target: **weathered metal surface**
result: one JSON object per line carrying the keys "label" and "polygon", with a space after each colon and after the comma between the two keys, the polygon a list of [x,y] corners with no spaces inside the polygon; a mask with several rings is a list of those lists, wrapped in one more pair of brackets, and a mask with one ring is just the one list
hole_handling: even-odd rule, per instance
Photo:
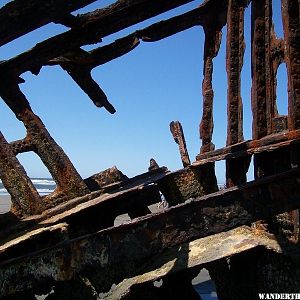
{"label": "weathered metal surface", "polygon": [[12,212],[18,215],[27,215],[39,213],[43,210],[43,205],[38,193],[26,173],[24,169],[17,159],[14,155],[12,150],[0,131],[0,173],[1,179],[4,185],[5,185],[11,196],[12,204]]}
{"label": "weathered metal surface", "polygon": [[183,129],[180,122],[178,121],[172,121],[170,124],[170,130],[173,136],[174,140],[178,145],[179,146],[179,150],[183,166],[184,167],[186,167],[191,164],[188,152],[186,146],[185,138],[184,136]]}
{"label": "weathered metal surface", "polygon": [[[142,207],[146,207],[152,204],[157,203],[161,200],[156,182],[165,176],[165,169],[159,169],[151,172],[148,172],[114,185],[109,185],[98,191],[93,192],[85,196],[76,198],[60,204],[53,208],[46,210],[41,214],[22,219],[22,222],[14,223],[7,227],[6,224],[2,224],[0,232],[1,243],[10,241],[9,236],[15,237],[21,235],[26,231],[48,226],[52,226],[53,224],[65,222],[66,219],[70,220],[68,224],[73,224],[78,229],[72,228],[73,235],[86,234],[90,230],[95,231],[113,225],[116,217],[127,212],[133,211],[137,208]],[[143,215],[142,212],[139,216]],[[83,224],[81,227],[79,224]]]}
{"label": "weathered metal surface", "polygon": [[67,2],[63,0],[47,0],[42,2],[40,1],[16,0],[8,3],[0,9],[0,46],[1,46],[35,29],[54,21],[58,21],[66,17],[71,12],[96,1],[97,0],[76,0],[71,2]]}
{"label": "weathered metal surface", "polygon": [[[207,247],[209,266],[216,283],[219,299],[240,299],[246,294],[249,300],[260,289],[282,290],[289,281],[293,287],[300,285],[299,266],[280,255],[277,263],[273,253],[268,260],[259,246],[260,236],[243,238],[234,249],[228,244],[227,233],[219,233],[241,225],[268,218],[267,229],[273,231],[280,246],[299,242],[299,211],[286,212],[299,207],[300,154],[300,109],[299,0],[282,0],[284,38],[278,39],[274,31],[271,0],[206,0],[197,8],[136,31],[109,44],[90,51],[80,49],[84,45],[100,42],[101,38],[192,1],[188,0],[164,1],[134,0],[130,1],[120,0],[102,9],[76,16],[69,13],[94,1],[90,0],[60,1],[15,0],[0,9],[0,46],[49,22],[56,22],[68,26],[69,30],[38,44],[32,49],[6,61],[0,61],[0,96],[28,130],[24,139],[7,143],[4,137],[0,135],[0,177],[12,196],[14,210],[0,217],[1,236],[0,257],[1,296],[23,291],[14,298],[33,299],[35,290],[27,290],[32,287],[45,287],[48,293],[54,284],[54,292],[48,299],[73,297],[77,291],[82,299],[95,299],[97,292],[109,290],[112,283],[118,283],[126,277],[132,277],[123,283],[123,291],[128,290],[128,282],[132,288],[125,298],[133,296],[137,281],[151,293],[150,281],[165,275],[164,286],[156,295],[158,299],[173,298],[188,293],[191,298],[198,298],[192,290],[190,281],[196,269],[170,274],[178,268],[189,268],[189,258],[194,252],[183,251],[187,242],[202,237],[206,237],[191,247],[198,250]],[[104,92],[90,75],[94,68],[129,52],[144,42],[155,42],[194,26],[202,26],[205,34],[202,94],[203,98],[203,113],[200,127],[201,149],[196,162],[191,165],[180,124],[171,125],[173,136],[179,143],[184,169],[170,173],[152,160],[147,173],[128,179],[115,169],[97,174],[85,180],[81,178],[64,152],[52,138],[42,122],[34,112],[18,86],[24,80],[19,76],[28,70],[37,75],[43,66],[58,65],[63,68],[98,107],[104,107],[111,113],[116,112]],[[220,47],[222,28],[227,24],[226,65],[228,86],[227,99],[227,147],[214,151],[213,136],[213,61]],[[241,76],[245,46],[244,31],[251,27],[244,24],[244,9],[251,1],[251,15],[252,86],[253,140],[243,142],[243,130],[241,88]],[[39,156],[57,183],[56,192],[41,199],[16,157],[17,153],[33,151]],[[276,104],[276,77],[280,63],[286,63],[288,74],[288,116],[278,116]],[[161,262],[156,255],[164,251],[176,256],[178,265],[172,266],[172,260],[161,263],[160,270],[141,277],[145,270],[141,265],[153,258]],[[218,190],[213,162],[226,159],[226,187],[236,187],[212,194]],[[171,207],[162,213],[151,215],[148,205],[161,201],[161,191]],[[127,213],[134,222],[111,229],[117,215]],[[255,182],[246,184],[246,175],[253,154]],[[258,261],[263,271],[258,273],[249,257]],[[203,265],[205,258],[203,250],[194,262]],[[252,246],[256,249],[240,256],[237,252]],[[296,267],[291,280],[286,277],[290,266]],[[289,266],[278,271],[279,262]],[[249,275],[249,285],[243,274]],[[230,242],[238,239],[235,233]],[[184,257],[186,264],[178,264]],[[254,280],[259,277],[259,284]],[[250,292],[248,286],[254,287]]]}
{"label": "weathered metal surface", "polygon": [[259,140],[249,140],[230,146],[206,153],[200,154],[196,157],[197,161],[193,163],[193,165],[204,164],[208,162],[213,162],[219,160],[236,158],[245,156],[266,151],[271,151],[278,148],[287,146],[296,145],[299,143],[300,135],[300,131],[297,130],[293,131],[288,131],[277,134],[270,135],[263,138]]}
{"label": "weathered metal surface", "polygon": [[228,86],[227,97],[227,114],[228,118],[227,127],[227,140],[226,144],[229,145],[235,144],[243,141],[243,113],[241,93],[241,72],[243,64],[243,60],[245,47],[244,36],[244,8],[246,5],[246,1],[230,0],[229,2],[227,18],[227,24],[226,65]]}
{"label": "weathered metal surface", "polygon": [[170,205],[175,205],[179,203],[182,203],[189,199],[198,197],[214,192],[218,190],[217,186],[217,182],[214,169],[214,163],[210,163],[200,166],[189,166],[185,168],[168,174],[164,177],[158,181],[159,187],[166,199]]}
{"label": "weathered metal surface", "polygon": [[281,254],[282,250],[274,236],[256,232],[245,226],[228,231],[213,235],[187,243],[185,243],[171,249],[167,249],[141,269],[141,275],[126,279],[116,286],[113,286],[109,292],[101,297],[102,299],[113,300],[122,299],[128,295],[135,286],[143,284],[147,282],[152,282],[178,272],[198,266],[206,267],[209,264],[224,258],[230,257],[236,254],[258,247],[263,247]]}
{"label": "weathered metal surface", "polygon": [[220,46],[221,38],[221,33],[220,29],[214,31],[214,29],[204,28],[206,29],[205,34],[204,67],[203,73],[204,77],[202,84],[203,106],[203,112],[202,119],[200,125],[200,137],[202,140],[202,144],[200,153],[210,152],[216,148],[212,142],[213,126],[213,97],[214,95],[212,85],[213,63],[213,59],[217,54]]}
{"label": "weathered metal surface", "polygon": [[1,295],[25,289],[35,285],[37,281],[59,280],[58,281],[71,279],[78,272],[84,272],[96,289],[103,290],[126,277],[136,275],[142,263],[150,257],[161,252],[162,249],[176,246],[188,241],[218,233],[270,216],[299,207],[300,187],[299,189],[300,169],[295,169],[288,172],[259,180],[239,188],[233,188],[196,199],[188,203],[179,205],[162,213],[137,219],[131,223],[101,231],[97,233],[78,238],[21,258],[17,258],[1,263],[0,276],[3,280],[2,282]]}
{"label": "weathered metal surface", "polygon": [[[83,45],[95,43],[99,42],[105,36],[121,30],[129,26],[144,20],[191,1],[192,0],[181,0],[161,2],[161,1],[136,0],[128,2],[124,0],[120,0],[105,8],[97,10],[93,12],[78,16],[73,29],[49,39],[37,45],[32,49],[6,62],[0,63],[0,68],[13,70],[17,76],[26,71],[31,71],[36,74],[43,65],[47,63],[50,59],[55,58],[71,51],[71,52]],[[124,18],[119,18],[121,14]]]}
{"label": "weathered metal surface", "polygon": [[[241,142],[244,140],[243,135],[243,107],[241,93],[241,74],[245,47],[244,34],[244,11],[247,1],[242,1],[230,0],[228,5],[227,22],[226,56],[226,66],[228,87],[227,94],[227,137],[226,144],[227,146]],[[247,180],[246,174],[248,170],[250,160],[247,156],[247,158],[226,160],[226,186],[229,187],[245,183]]]}
{"label": "weathered metal surface", "polygon": [[299,24],[300,14],[299,1],[295,0],[282,0],[282,16],[283,20],[284,34],[286,54],[286,59],[288,75],[288,85],[289,117],[289,129],[291,130],[300,128],[300,61],[300,47],[299,43],[300,35],[300,28]]}
{"label": "weathered metal surface", "polygon": [[115,183],[123,181],[128,179],[129,178],[125,175],[119,170],[118,170],[116,166],[112,166],[114,167],[105,170],[99,173],[93,175],[85,179],[84,180],[85,183],[91,191],[95,191],[100,189],[105,186]]}
{"label": "weathered metal surface", "polygon": [[[24,150],[25,147],[21,148],[22,151],[29,150],[34,151],[41,159],[51,174],[57,185],[56,191],[51,197],[52,199],[59,197],[61,200],[64,197],[68,199],[83,195],[90,192],[78,173],[65,153],[57,144],[50,135],[40,118],[34,114],[25,96],[21,91],[19,87],[16,83],[10,83],[12,78],[8,77],[4,78],[2,73],[0,84],[0,89],[1,97],[14,113],[19,120],[23,122],[27,132],[26,141],[26,149]],[[16,147],[14,151],[18,151]],[[52,205],[51,201],[48,205]],[[46,202],[44,206],[48,206]]]}

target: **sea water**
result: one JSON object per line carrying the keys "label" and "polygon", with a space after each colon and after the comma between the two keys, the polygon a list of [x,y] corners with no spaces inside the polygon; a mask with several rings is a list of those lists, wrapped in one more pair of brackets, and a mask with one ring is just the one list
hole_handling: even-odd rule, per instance
{"label": "sea water", "polygon": [[[53,179],[49,178],[31,178],[31,180],[37,190],[40,195],[46,195],[54,191],[56,184]],[[7,191],[3,185],[2,181],[0,181],[0,195],[9,195]]]}

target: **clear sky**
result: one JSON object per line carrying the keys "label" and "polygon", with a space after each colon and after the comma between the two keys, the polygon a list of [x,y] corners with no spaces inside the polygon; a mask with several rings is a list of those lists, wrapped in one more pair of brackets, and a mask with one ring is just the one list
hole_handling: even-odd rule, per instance
{"label": "clear sky", "polygon": [[[86,177],[114,165],[130,177],[148,170],[149,158],[155,158],[159,165],[166,165],[171,171],[182,167],[178,149],[169,130],[169,123],[174,120],[178,120],[182,123],[191,160],[195,160],[200,148],[199,128],[202,112],[203,44],[204,33],[201,27],[195,27],[163,40],[153,43],[141,43],[138,47],[128,54],[93,70],[93,77],[100,85],[117,111],[113,116],[105,110],[95,107],[91,101],[63,70],[58,67],[44,67],[37,77],[28,72],[22,76],[27,82],[20,87],[28,99],[34,112],[40,117],[57,143],[63,148],[81,175]],[[214,61],[214,79],[213,84],[215,92],[214,107],[214,142],[217,148],[225,146],[226,136],[226,114],[227,80],[225,66],[225,49],[226,27],[224,27],[222,45],[218,56]],[[0,60],[4,60],[33,47],[36,43],[68,29],[60,25],[50,24],[0,48]],[[246,11],[245,37],[247,45],[242,80],[244,111],[244,139],[251,139],[251,125],[252,119],[250,105],[251,76],[250,67],[250,6]],[[0,128],[8,142],[25,137],[25,129],[1,100],[0,105],[1,113]],[[130,28],[103,39],[102,45],[109,43],[118,38],[156,22],[187,11],[198,6],[203,1],[195,1]],[[30,177],[49,177],[49,173],[36,156],[29,152],[18,156]],[[279,113],[286,114],[286,74],[285,65],[279,69],[278,92]],[[281,37],[282,33],[280,17],[280,0],[274,0],[274,15],[277,34]],[[113,1],[98,1],[75,13],[84,12],[108,5]],[[217,163],[217,173],[219,182],[224,182],[225,171],[223,163]],[[1,6],[10,1],[0,0]]]}

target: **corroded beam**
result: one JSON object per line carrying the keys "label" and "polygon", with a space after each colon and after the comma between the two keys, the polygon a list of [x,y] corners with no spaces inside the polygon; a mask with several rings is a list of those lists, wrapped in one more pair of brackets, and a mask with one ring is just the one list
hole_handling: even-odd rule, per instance
{"label": "corroded beam", "polygon": [[275,100],[275,75],[273,71],[273,65],[271,55],[272,43],[274,32],[272,28],[272,1],[268,0],[253,0],[252,3],[252,79],[252,86],[251,97],[253,117],[253,139],[258,139],[273,132],[272,123],[272,119],[277,116],[277,112]]}
{"label": "corroded beam", "polygon": [[265,151],[271,151],[280,147],[296,144],[295,145],[299,144],[300,138],[300,133],[299,129],[294,131],[288,131],[275,134],[267,136],[259,140],[249,140],[233,145],[215,150],[207,153],[199,154],[196,159],[197,159],[196,165],[201,164],[208,162],[212,162],[220,160],[246,156],[249,154],[259,153]]}
{"label": "corroded beam", "polygon": [[[134,277],[126,279],[116,286],[113,287],[107,294],[102,297],[106,300],[119,299],[126,299],[135,287],[139,285],[143,286],[144,283],[157,281],[161,279],[165,280],[166,276],[188,269],[198,266],[204,267],[223,258],[228,258],[239,253],[253,249],[257,247],[262,247],[281,254],[282,250],[275,237],[266,234],[258,233],[245,226],[228,231],[198,239],[164,251],[158,256],[148,262],[146,267],[142,270],[140,274]],[[176,258],[176,263],[173,262]]]}
{"label": "corroded beam", "polygon": [[146,263],[150,257],[160,253],[164,249],[176,246],[188,241],[207,236],[234,228],[243,225],[247,225],[256,220],[263,219],[276,214],[294,209],[299,207],[300,188],[299,184],[300,176],[300,169],[296,168],[288,172],[255,181],[238,188],[236,187],[198,198],[189,202],[169,209],[162,213],[136,219],[131,223],[108,229],[86,236],[58,244],[57,246],[42,250],[24,257],[0,263],[0,275],[2,282],[0,296],[32,287],[42,278],[43,282],[51,280],[62,281],[71,279],[74,275],[82,272],[98,290],[102,291],[125,278],[137,275],[142,264]]}
{"label": "corroded beam", "polygon": [[289,129],[291,130],[300,128],[300,60],[300,28],[299,24],[300,16],[300,6],[299,1],[295,0],[282,0],[282,13],[284,30],[284,34],[286,54],[286,59],[288,74],[288,81],[289,123]]}
{"label": "corroded beam", "polygon": [[52,65],[63,64],[67,66],[68,64],[73,63],[91,68],[91,69],[108,62],[131,51],[140,44],[140,40],[144,42],[154,42],[160,40],[197,25],[201,25],[202,26],[208,23],[211,17],[212,12],[217,13],[216,6],[220,5],[221,8],[226,5],[226,1],[218,2],[210,0],[205,2],[197,8],[183,14],[159,22],[137,31],[117,40],[110,44],[95,49],[90,51],[85,55],[79,55],[78,51],[71,51],[66,55],[52,59],[47,64]]}
{"label": "corroded beam", "polygon": [[96,43],[100,41],[102,37],[112,34],[125,28],[179,6],[192,1],[192,0],[159,1],[137,0],[128,1],[124,0],[120,0],[115,3],[105,8],[97,10],[93,12],[77,16],[77,20],[78,25],[66,32],[58,35],[38,44],[29,51],[23,53],[7,61],[0,64],[0,69],[4,69],[9,70],[16,75],[20,75],[26,71],[30,71],[36,75],[43,65],[47,64],[49,60],[79,48],[84,45]]}
{"label": "corroded beam", "polygon": [[77,65],[70,65],[66,66],[62,64],[63,69],[65,69],[72,78],[78,85],[89,97],[97,107],[105,107],[107,111],[108,111],[112,114],[116,112],[116,111],[112,104],[108,101],[107,97],[102,89],[92,77],[90,69],[82,67],[78,67]]}
{"label": "corroded beam", "polygon": [[15,156],[11,147],[7,142],[0,131],[0,176],[4,186],[11,195],[12,205],[12,212],[19,216],[23,216],[40,213],[43,209],[43,205],[38,193],[33,184],[27,175],[26,172]]}
{"label": "corroded beam", "polygon": [[[244,35],[244,12],[247,1],[230,0],[228,5],[227,22],[226,56],[226,66],[228,87],[227,92],[227,137],[226,144],[227,146],[241,142],[244,140],[243,135],[243,107],[241,93],[241,74],[243,62],[245,46]],[[229,187],[244,183],[247,181],[246,174],[247,173],[250,160],[242,158],[237,160],[226,160],[226,186]]]}
{"label": "corroded beam", "polygon": [[186,146],[185,138],[184,136],[183,129],[180,122],[178,121],[172,121],[170,124],[170,130],[173,136],[174,140],[178,145],[183,167],[186,167],[191,164],[188,152]]}
{"label": "corroded beam", "polygon": [[90,192],[71,162],[64,152],[53,139],[42,122],[39,117],[34,114],[25,96],[21,91],[18,85],[6,77],[1,76],[0,93],[2,98],[19,120],[23,122],[27,132],[27,143],[41,159],[48,169],[57,184],[57,188],[55,194],[56,196],[65,197],[68,199],[83,195]]}
{"label": "corroded beam", "polygon": [[0,9],[0,46],[1,46],[31,31],[49,23],[63,18],[72,11],[76,10],[96,1],[97,0],[75,0],[71,1],[59,0],[45,0],[41,1],[37,0],[15,0],[8,3]]}
{"label": "corroded beam", "polygon": [[227,17],[226,61],[227,81],[228,81],[227,100],[227,114],[228,118],[227,129],[227,138],[226,145],[231,145],[243,141],[243,113],[241,93],[241,73],[243,62],[245,46],[244,35],[244,11],[246,4],[238,0],[230,0],[229,3]]}
{"label": "corroded beam", "polygon": [[[48,226],[67,220],[69,224],[74,224],[81,234],[88,233],[92,226],[96,226],[97,230],[102,229],[113,224],[115,219],[118,215],[124,214],[137,207],[150,205],[161,201],[156,182],[165,176],[168,171],[164,168],[159,168],[125,180],[123,176],[123,180],[118,182],[100,187],[103,182],[100,178],[96,179],[100,185],[91,184],[94,178],[88,178],[86,181],[87,185],[93,190],[97,187],[97,190],[89,194],[66,201],[46,210],[41,214],[22,219],[22,222],[10,224],[4,223],[0,223],[0,241],[10,236],[14,236],[26,230],[28,233],[35,226],[41,227]],[[79,233],[72,228],[73,234],[77,236]],[[84,222],[84,226],[77,225]]]}

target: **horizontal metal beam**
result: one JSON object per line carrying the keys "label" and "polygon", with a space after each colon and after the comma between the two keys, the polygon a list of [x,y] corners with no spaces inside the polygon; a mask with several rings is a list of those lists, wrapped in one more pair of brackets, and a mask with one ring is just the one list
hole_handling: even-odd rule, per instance
{"label": "horizontal metal beam", "polygon": [[269,135],[261,139],[257,140],[249,140],[236,144],[205,153],[197,155],[197,160],[193,165],[195,166],[224,159],[228,159],[247,156],[252,154],[259,153],[266,151],[271,151],[279,148],[285,146],[298,143],[300,142],[300,130],[295,130],[293,131],[286,131],[281,133]]}
{"label": "horizontal metal beam", "polygon": [[97,0],[74,0],[70,1],[62,0],[13,0],[0,9],[0,46],[1,46],[25,34],[51,22],[56,21],[64,17],[71,12],[96,1]]}
{"label": "horizontal metal beam", "polygon": [[38,282],[55,280],[62,281],[70,279],[77,273],[83,273],[98,290],[104,290],[126,278],[138,275],[140,267],[154,255],[159,254],[164,249],[176,246],[186,242],[229,230],[242,225],[248,225],[257,220],[264,219],[277,214],[299,208],[300,188],[300,167],[287,172],[255,181],[240,187],[236,187],[198,198],[171,208],[162,213],[147,216],[135,219],[131,223],[116,227],[107,229],[62,243],[52,248],[45,249],[22,258],[0,263],[0,273],[1,283],[0,296],[32,287]]}
{"label": "horizontal metal beam", "polygon": [[246,226],[242,226],[235,229],[192,241],[164,251],[157,257],[150,260],[140,275],[130,278],[124,280],[119,284],[111,289],[107,294],[102,297],[103,300],[126,299],[130,294],[131,290],[134,286],[141,285],[147,282],[153,282],[170,275],[188,269],[195,267],[205,267],[209,264],[245,251],[251,250],[257,247],[263,247],[266,249],[280,253],[282,252],[281,246],[273,235],[255,231]]}
{"label": "horizontal metal beam", "polygon": [[0,64],[0,71],[5,73],[3,69],[17,76],[27,71],[37,74],[42,66],[46,64],[49,60],[62,55],[79,48],[84,45],[96,43],[100,42],[102,37],[112,34],[130,26],[192,1],[192,0],[155,1],[143,0],[134,0],[130,1],[124,0],[120,0],[115,3],[105,8],[83,15],[78,16],[77,26],[64,33],[58,35],[36,45],[34,48]]}

